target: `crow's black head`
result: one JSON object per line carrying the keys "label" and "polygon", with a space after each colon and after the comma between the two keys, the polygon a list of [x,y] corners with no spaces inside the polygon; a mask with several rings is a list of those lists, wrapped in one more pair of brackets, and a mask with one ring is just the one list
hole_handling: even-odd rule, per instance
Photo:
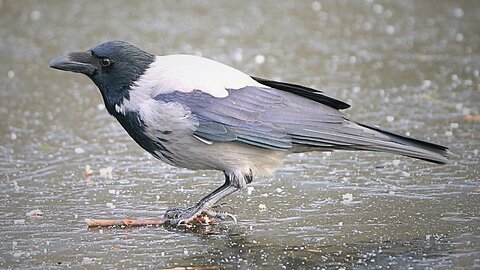
{"label": "crow's black head", "polygon": [[108,110],[112,113],[115,105],[121,103],[124,98],[129,98],[129,89],[133,84],[145,71],[155,59],[154,55],[146,52],[126,42],[120,41],[108,41],[84,52],[74,52],[60,57],[54,60],[50,63],[50,67],[57,69],[85,74],[97,85],[101,92]]}

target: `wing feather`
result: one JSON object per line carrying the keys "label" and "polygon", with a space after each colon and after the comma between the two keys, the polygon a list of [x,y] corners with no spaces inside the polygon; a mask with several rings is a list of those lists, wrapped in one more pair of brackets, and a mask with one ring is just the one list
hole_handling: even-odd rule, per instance
{"label": "wing feather", "polygon": [[[446,148],[388,132],[350,121],[338,110],[345,105],[320,97],[321,101],[296,93],[297,90],[308,91],[302,88],[292,91],[279,90],[274,88],[249,86],[239,89],[229,89],[226,97],[219,98],[198,90],[189,93],[181,92],[166,93],[156,96],[157,100],[167,102],[177,102],[189,110],[197,123],[196,130],[192,133],[198,137],[211,142],[230,142],[235,141],[262,148],[284,151],[335,150],[333,149],[384,151],[418,158],[440,163],[444,163],[449,153]],[[298,144],[299,148],[291,149]]]}

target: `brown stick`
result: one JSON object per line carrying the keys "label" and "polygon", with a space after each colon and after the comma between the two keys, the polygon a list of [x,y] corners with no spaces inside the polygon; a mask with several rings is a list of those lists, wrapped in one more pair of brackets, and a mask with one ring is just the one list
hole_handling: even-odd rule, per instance
{"label": "brown stick", "polygon": [[[97,227],[101,227],[122,226],[127,227],[150,226],[159,226],[164,224],[165,222],[164,220],[146,219],[140,219],[136,220],[134,219],[112,220],[106,220],[86,219],[87,226],[90,228]],[[211,225],[216,224],[216,219],[208,216],[205,212],[196,217],[186,225],[190,227],[200,224],[207,225]]]}
{"label": "brown stick", "polygon": [[143,219],[134,220],[134,219],[112,220],[103,220],[91,219],[87,219],[86,221],[88,228],[99,227],[124,226],[126,227],[145,226],[152,225],[156,226],[163,225],[164,221],[163,220]]}

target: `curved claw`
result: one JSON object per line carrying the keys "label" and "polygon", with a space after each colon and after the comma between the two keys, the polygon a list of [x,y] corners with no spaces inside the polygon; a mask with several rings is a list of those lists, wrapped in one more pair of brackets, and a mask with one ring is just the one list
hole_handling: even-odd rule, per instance
{"label": "curved claw", "polygon": [[211,209],[209,210],[203,212],[203,213],[209,216],[216,218],[220,220],[226,220],[227,218],[231,218],[235,224],[236,222],[237,224],[237,218],[232,214],[225,212],[218,212]]}
{"label": "curved claw", "polygon": [[233,214],[227,213],[223,213],[223,215],[225,215],[227,217],[231,218],[236,225],[237,223],[237,219]]}
{"label": "curved claw", "polygon": [[181,219],[177,222],[176,226],[187,226],[188,224],[187,220],[185,219]]}

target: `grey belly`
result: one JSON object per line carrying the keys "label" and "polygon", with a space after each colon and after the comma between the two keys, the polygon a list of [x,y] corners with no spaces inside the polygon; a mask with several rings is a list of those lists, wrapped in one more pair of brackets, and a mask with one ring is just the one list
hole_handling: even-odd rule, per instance
{"label": "grey belly", "polygon": [[271,174],[276,168],[282,164],[282,160],[287,152],[264,149],[237,142],[214,142],[208,144],[188,134],[172,136],[162,144],[164,149],[160,149],[156,151],[160,160],[174,166],[197,170],[215,170],[229,172],[249,172],[250,170],[256,175],[260,175]]}

